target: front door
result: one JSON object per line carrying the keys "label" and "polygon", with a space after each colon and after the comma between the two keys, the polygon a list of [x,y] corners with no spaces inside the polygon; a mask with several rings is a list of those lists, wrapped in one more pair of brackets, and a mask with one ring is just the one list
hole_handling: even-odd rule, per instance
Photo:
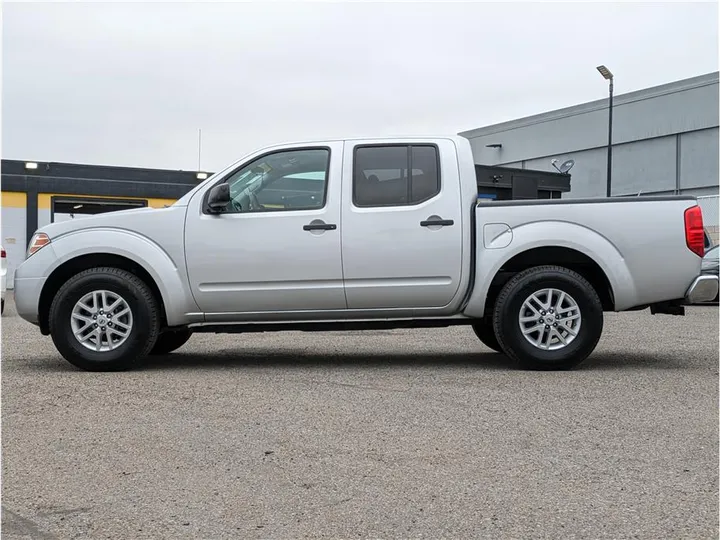
{"label": "front door", "polygon": [[346,296],[349,309],[392,309],[441,308],[449,304],[458,292],[461,275],[462,249],[461,194],[455,150],[450,141],[443,141],[438,144],[346,144],[343,177],[342,249]]}
{"label": "front door", "polygon": [[190,284],[198,306],[207,314],[328,311],[346,308],[342,277],[340,233],[340,186],[342,155],[342,143],[331,143],[320,147],[304,148],[286,148],[263,155],[242,166],[227,178],[230,189],[231,202],[221,214],[206,213],[203,192],[192,198],[186,220],[185,247]]}

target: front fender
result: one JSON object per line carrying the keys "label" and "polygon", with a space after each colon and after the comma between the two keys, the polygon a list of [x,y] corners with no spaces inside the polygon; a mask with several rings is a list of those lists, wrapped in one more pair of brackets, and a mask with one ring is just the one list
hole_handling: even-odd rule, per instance
{"label": "front fender", "polygon": [[149,238],[132,231],[108,228],[82,230],[66,234],[52,240],[52,245],[56,258],[52,267],[48,272],[48,276],[57,268],[71,260],[84,255],[99,254],[110,254],[124,257],[136,263],[149,273],[159,290],[165,307],[165,313],[168,325],[173,326],[195,321],[190,314],[198,314],[199,310],[189,290],[184,264],[178,266],[167,252]]}
{"label": "front fender", "polygon": [[619,311],[636,305],[637,294],[636,285],[623,256],[614,244],[607,238],[593,230],[575,223],[559,221],[536,221],[514,227],[506,233],[512,237],[506,247],[484,248],[482,234],[476,235],[476,265],[475,286],[464,312],[469,317],[483,317],[489,289],[494,278],[500,269],[512,258],[522,253],[536,248],[549,247],[562,247],[572,249],[584,254],[596,262],[608,278],[615,300],[615,309]]}

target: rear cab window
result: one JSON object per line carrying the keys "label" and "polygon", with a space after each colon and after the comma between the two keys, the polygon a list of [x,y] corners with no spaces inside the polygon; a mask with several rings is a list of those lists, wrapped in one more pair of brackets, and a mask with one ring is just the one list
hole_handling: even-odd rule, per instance
{"label": "rear cab window", "polygon": [[353,202],[356,207],[405,206],[420,204],[438,195],[441,189],[438,150],[436,146],[427,144],[414,144],[396,145],[381,145],[359,146],[355,148],[353,168]]}

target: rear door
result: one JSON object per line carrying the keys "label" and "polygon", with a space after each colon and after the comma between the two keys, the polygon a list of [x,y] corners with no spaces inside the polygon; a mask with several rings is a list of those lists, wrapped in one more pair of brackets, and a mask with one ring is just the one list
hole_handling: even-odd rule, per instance
{"label": "rear door", "polygon": [[342,261],[348,309],[377,309],[440,308],[450,303],[457,293],[461,276],[462,248],[461,195],[455,146],[451,141],[417,141],[402,144],[346,142],[343,165]]}

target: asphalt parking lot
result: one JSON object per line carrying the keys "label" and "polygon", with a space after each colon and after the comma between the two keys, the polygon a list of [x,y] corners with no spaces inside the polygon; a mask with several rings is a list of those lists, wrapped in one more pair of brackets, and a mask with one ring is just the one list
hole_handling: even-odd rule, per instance
{"label": "asphalt parking lot", "polygon": [[647,312],[607,314],[605,334],[596,352],[579,370],[553,373],[523,372],[508,366],[505,358],[482,347],[469,328],[316,334],[197,335],[178,352],[152,361],[144,370],[124,373],[87,373],[76,370],[56,353],[51,341],[16,316],[11,301],[2,320],[2,493],[4,538],[481,538],[718,538],[718,307],[689,307],[687,317],[652,316]]}

